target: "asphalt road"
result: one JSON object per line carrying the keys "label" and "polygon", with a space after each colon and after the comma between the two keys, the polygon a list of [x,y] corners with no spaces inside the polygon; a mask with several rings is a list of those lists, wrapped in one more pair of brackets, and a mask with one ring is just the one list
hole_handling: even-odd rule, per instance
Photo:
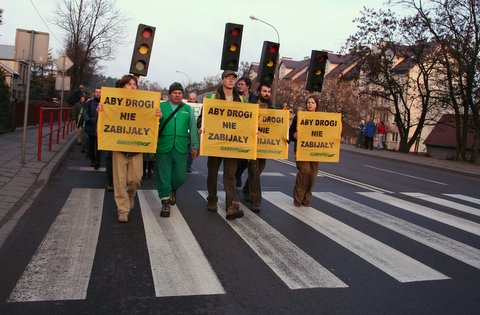
{"label": "asphalt road", "polygon": [[[144,180],[128,224],[117,223],[113,194],[105,191],[106,175],[87,166],[88,162],[76,146],[54,177],[19,223],[0,251],[0,314],[266,314],[472,314],[480,312],[480,179],[416,165],[343,152],[340,164],[321,164],[312,207],[293,208],[291,196],[296,170],[292,161],[268,161],[262,181],[264,199],[261,212],[257,215],[245,208],[245,217],[227,223],[223,213],[207,213],[204,196],[206,188],[206,158],[194,161],[194,170],[178,194],[177,206],[169,219],[160,218],[154,178]],[[219,177],[219,192],[223,188]]]}

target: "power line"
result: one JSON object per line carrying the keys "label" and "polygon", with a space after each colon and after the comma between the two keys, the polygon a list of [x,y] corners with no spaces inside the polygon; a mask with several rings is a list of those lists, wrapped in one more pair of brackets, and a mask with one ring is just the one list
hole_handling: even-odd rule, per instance
{"label": "power line", "polygon": [[35,5],[33,1],[34,0],[30,0],[30,2],[34,8],[40,18],[49,31],[50,33],[61,46],[63,45],[61,41],[56,37],[54,33],[50,28],[49,26],[43,18],[42,16]]}

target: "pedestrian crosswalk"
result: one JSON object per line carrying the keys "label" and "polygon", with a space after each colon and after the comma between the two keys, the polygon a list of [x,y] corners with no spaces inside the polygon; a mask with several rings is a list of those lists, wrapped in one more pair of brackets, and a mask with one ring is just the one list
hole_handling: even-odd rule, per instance
{"label": "pedestrian crosswalk", "polygon": [[[294,207],[292,197],[278,191],[263,191],[264,203],[262,213],[254,214],[242,203],[241,207],[245,214],[243,218],[231,221],[225,219],[225,193],[219,193],[218,224],[224,224],[245,243],[259,261],[272,271],[272,276],[292,290],[317,288],[332,289],[349,289],[349,279],[339,270],[324,266],[318,258],[296,241],[290,239],[283,227],[270,223],[268,213],[281,214],[313,231],[319,238],[326,239],[398,283],[429,281],[449,281],[455,277],[449,273],[450,268],[439,268],[438,264],[432,266],[419,255],[415,257],[383,239],[376,239],[375,234],[331,216],[323,208],[339,209],[352,219],[362,219],[390,231],[404,242],[412,242],[430,248],[440,255],[446,255],[473,268],[480,269],[480,249],[470,244],[479,244],[480,228],[479,220],[467,218],[480,216],[480,200],[475,197],[459,194],[445,194],[431,195],[413,192],[390,194],[378,191],[360,191],[346,195],[330,192],[314,192],[314,207]],[[9,296],[8,302],[24,302],[86,299],[93,265],[102,216],[105,190],[101,189],[89,189],[75,188],[71,192],[66,202]],[[218,272],[210,262],[212,258],[199,243],[182,213],[187,206],[183,202],[172,207],[171,218],[162,218],[157,214],[161,206],[156,190],[138,190],[138,196],[151,270],[151,275],[156,297],[203,295],[229,295]],[[470,234],[475,241],[468,244],[433,230],[421,220],[415,221],[416,216],[443,224],[448,229]],[[393,206],[398,212],[385,212],[381,205]],[[401,216],[396,213],[414,213],[415,216]],[[201,197],[206,198],[206,191],[197,191]],[[195,205],[207,214],[204,207]]]}

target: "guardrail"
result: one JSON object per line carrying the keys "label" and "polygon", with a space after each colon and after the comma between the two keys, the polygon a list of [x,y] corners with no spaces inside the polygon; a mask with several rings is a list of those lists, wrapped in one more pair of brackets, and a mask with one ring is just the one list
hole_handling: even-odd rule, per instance
{"label": "guardrail", "polygon": [[[71,121],[71,108],[62,108],[64,109],[57,108],[45,107],[41,106],[39,109],[39,122],[38,139],[37,158],[39,162],[41,159],[41,155],[43,142],[43,138],[48,136],[48,150],[52,151],[53,136],[56,132],[56,143],[59,144],[60,142],[60,135],[64,139],[76,126],[75,121]],[[43,133],[44,123],[45,125],[44,118],[48,115],[48,120],[49,132],[45,134]],[[54,129],[55,121],[56,121],[56,129]],[[55,115],[57,119],[55,120]]]}

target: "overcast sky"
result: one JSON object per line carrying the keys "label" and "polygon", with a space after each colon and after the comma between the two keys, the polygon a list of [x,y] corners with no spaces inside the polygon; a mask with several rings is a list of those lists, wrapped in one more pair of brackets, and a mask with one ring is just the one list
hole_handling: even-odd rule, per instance
{"label": "overcast sky", "polygon": [[[206,77],[219,75],[225,23],[235,23],[244,25],[240,60],[250,62],[259,61],[264,40],[277,42],[277,34],[273,28],[258,21],[251,20],[248,16],[253,15],[273,25],[278,31],[280,38],[280,55],[299,60],[311,55],[311,50],[327,50],[338,52],[349,35],[355,34],[356,27],[352,20],[358,16],[363,7],[379,9],[383,7],[384,0],[370,0],[366,1],[350,0],[242,0],[238,1],[224,0],[117,0],[116,5],[129,19],[125,22],[126,44],[116,48],[116,56],[114,60],[103,64],[105,76],[119,77],[129,71],[130,64],[137,27],[141,23],[156,27],[155,39],[147,79],[168,87],[173,81],[188,82],[201,81]],[[4,9],[3,23],[0,27],[0,44],[14,45],[16,28],[50,33],[50,46],[53,50],[54,58],[58,58],[62,52],[63,32],[50,22],[54,19],[53,13],[58,0],[11,0],[1,2],[0,7]]]}

